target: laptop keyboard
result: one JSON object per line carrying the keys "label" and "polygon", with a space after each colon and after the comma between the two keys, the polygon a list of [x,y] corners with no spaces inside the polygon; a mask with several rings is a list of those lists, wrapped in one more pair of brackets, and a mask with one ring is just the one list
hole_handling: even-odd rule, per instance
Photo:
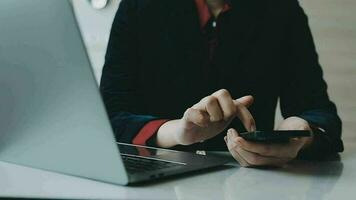
{"label": "laptop keyboard", "polygon": [[141,173],[151,171],[179,166],[181,166],[185,164],[174,163],[165,161],[149,159],[138,157],[131,156],[127,155],[121,155],[122,158],[126,169],[129,173]]}

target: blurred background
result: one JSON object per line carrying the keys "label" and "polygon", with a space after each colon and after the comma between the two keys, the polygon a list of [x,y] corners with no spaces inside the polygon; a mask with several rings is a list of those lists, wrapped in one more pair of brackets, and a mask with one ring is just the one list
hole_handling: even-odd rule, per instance
{"label": "blurred background", "polygon": [[[302,0],[301,4],[305,11],[309,17],[309,21],[320,58],[320,62],[324,71],[324,76],[329,86],[329,94],[331,98],[337,105],[339,113],[343,121],[343,138],[346,147],[346,151],[351,148],[356,148],[351,146],[352,142],[356,142],[356,44],[356,0]],[[114,16],[120,2],[120,0],[73,0],[74,9],[79,22],[83,37],[94,69],[95,75],[99,82],[102,68],[111,26]],[[276,124],[281,120],[279,109],[277,109]]]}

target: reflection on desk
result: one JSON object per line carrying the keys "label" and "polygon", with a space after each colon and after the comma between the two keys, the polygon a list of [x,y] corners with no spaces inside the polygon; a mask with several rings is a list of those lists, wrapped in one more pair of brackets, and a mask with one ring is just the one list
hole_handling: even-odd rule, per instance
{"label": "reflection on desk", "polygon": [[198,194],[210,199],[222,199],[229,200],[242,199],[246,200],[267,199],[314,199],[322,199],[330,192],[341,175],[343,170],[343,165],[340,161],[322,162],[316,162],[296,161],[281,169],[255,169],[235,167],[234,172],[227,171],[225,176],[205,176],[182,183],[175,186],[175,190],[177,199],[195,199],[199,198]]}

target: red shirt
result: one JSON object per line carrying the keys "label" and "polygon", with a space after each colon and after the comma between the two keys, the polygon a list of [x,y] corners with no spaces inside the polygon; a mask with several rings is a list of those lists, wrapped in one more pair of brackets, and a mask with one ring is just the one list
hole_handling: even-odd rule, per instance
{"label": "red shirt", "polygon": [[[209,7],[206,2],[206,0],[195,0],[195,1],[199,15],[200,21],[200,25],[202,29],[203,29],[212,17],[212,14]],[[225,3],[223,8],[221,12],[222,13],[223,13],[231,9],[231,5],[229,3]]]}
{"label": "red shirt", "polygon": [[[153,120],[146,124],[139,132],[133,140],[132,143],[138,145],[146,145],[146,143],[150,138],[156,134],[158,130],[158,129],[166,122],[170,120]],[[205,0],[195,0],[199,16],[200,22],[200,26],[203,32],[206,27],[209,21],[213,20],[212,23],[213,28],[217,27],[216,23],[215,18],[212,14]],[[217,39],[216,37],[212,37],[208,42],[209,46],[209,50],[210,54],[209,58],[211,59],[214,53],[214,51],[217,45]],[[221,12],[222,13],[226,12],[226,11],[230,10],[231,6],[229,3],[225,2],[224,6]]]}

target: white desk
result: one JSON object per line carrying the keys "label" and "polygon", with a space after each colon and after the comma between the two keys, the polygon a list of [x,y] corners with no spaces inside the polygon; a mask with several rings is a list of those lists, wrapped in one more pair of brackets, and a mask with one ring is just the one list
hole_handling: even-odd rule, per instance
{"label": "white desk", "polygon": [[356,195],[356,157],[352,154],[356,153],[356,148],[349,145],[346,152],[341,155],[341,162],[337,161],[315,162],[297,161],[282,169],[251,169],[235,167],[196,175],[170,179],[140,186],[123,187],[49,172],[6,163],[0,161],[0,196],[33,197],[53,198],[108,199],[191,199],[197,200],[202,199],[206,200],[209,199],[219,200],[226,199],[249,199],[254,200],[259,199],[288,200],[286,199],[298,200],[309,199],[313,200],[318,199],[354,199]]}

